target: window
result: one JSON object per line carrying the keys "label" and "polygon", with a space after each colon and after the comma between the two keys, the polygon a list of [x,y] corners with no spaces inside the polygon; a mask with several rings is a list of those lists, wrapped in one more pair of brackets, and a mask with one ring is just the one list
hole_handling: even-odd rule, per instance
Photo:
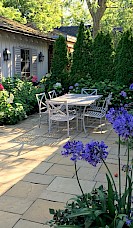
{"label": "window", "polygon": [[37,75],[37,49],[23,48],[18,47],[14,47],[14,74],[19,75],[23,78],[28,78],[28,77],[33,75]]}
{"label": "window", "polygon": [[30,76],[30,65],[31,67],[30,58],[30,50],[28,49],[21,49],[21,76],[22,78],[26,78]]}

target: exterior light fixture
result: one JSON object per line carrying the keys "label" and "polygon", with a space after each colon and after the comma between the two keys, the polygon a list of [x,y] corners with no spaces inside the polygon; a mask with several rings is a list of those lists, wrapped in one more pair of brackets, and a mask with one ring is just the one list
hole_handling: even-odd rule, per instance
{"label": "exterior light fixture", "polygon": [[43,62],[44,60],[44,56],[41,51],[39,54],[39,62]]}
{"label": "exterior light fixture", "polygon": [[6,48],[5,49],[3,52],[3,57],[4,61],[7,61],[11,59],[11,55],[10,51]]}

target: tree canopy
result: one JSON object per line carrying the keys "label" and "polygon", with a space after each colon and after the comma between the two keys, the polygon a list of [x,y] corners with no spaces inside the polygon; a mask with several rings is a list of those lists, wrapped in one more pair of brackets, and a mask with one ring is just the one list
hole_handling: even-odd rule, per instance
{"label": "tree canopy", "polygon": [[82,20],[86,24],[91,24],[93,28],[94,37],[101,28],[103,32],[104,31],[110,31],[114,27],[122,27],[126,29],[133,26],[133,0],[121,0],[117,1],[113,0],[57,0],[37,0],[39,1],[33,0],[1,0],[0,5],[0,15],[25,23],[29,22],[35,24],[38,29],[42,30],[49,31],[56,27],[60,27],[62,25],[66,26],[67,25],[79,25]]}

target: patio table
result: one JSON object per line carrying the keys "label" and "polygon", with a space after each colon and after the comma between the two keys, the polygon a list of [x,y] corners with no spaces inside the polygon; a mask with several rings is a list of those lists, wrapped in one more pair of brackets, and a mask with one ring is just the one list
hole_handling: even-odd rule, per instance
{"label": "patio table", "polygon": [[60,101],[59,102],[63,101],[61,102],[67,101],[68,105],[71,106],[84,106],[82,107],[88,106],[92,104],[97,100],[101,98],[104,95],[94,95],[78,94],[66,94],[52,99],[51,100],[56,102]]}
{"label": "patio table", "polygon": [[81,130],[82,128],[82,114],[85,107],[86,109],[86,106],[89,106],[94,103],[99,99],[102,99],[100,98],[104,95],[95,95],[79,94],[67,94],[54,98],[52,98],[51,101],[58,102],[56,103],[61,102],[67,101],[67,103],[71,110],[71,107],[75,107],[76,105],[76,111],[78,120],[81,120]]}

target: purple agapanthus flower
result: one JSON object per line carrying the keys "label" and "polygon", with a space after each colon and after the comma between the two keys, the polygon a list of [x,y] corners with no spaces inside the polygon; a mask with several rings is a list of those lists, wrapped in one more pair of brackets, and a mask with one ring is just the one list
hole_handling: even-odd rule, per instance
{"label": "purple agapanthus flower", "polygon": [[101,142],[95,141],[91,141],[91,142],[86,144],[85,147],[84,153],[82,155],[83,160],[87,161],[88,162],[92,165],[95,166],[99,163],[103,161],[102,160],[107,158],[108,154],[109,153],[105,150],[108,148],[107,144],[106,146],[102,140]]}
{"label": "purple agapanthus flower", "polygon": [[131,90],[133,90],[133,83],[132,83],[129,88]]}
{"label": "purple agapanthus flower", "polygon": [[121,91],[120,95],[124,97],[128,96],[127,95],[125,91]]}
{"label": "purple agapanthus flower", "polygon": [[126,111],[116,117],[113,123],[113,128],[118,135],[126,139],[130,137],[131,136],[133,136],[133,115],[130,114],[125,110]]}
{"label": "purple agapanthus flower", "polygon": [[84,150],[84,146],[82,142],[80,141],[69,141],[62,147],[66,150],[64,151],[62,151],[61,154],[67,157],[67,156],[71,155],[71,158],[70,159],[76,162],[77,160],[81,160],[82,158],[82,154]]}
{"label": "purple agapanthus flower", "polygon": [[106,115],[106,117],[111,124],[113,124],[116,118],[123,113],[127,113],[127,111],[122,105],[121,107],[117,109],[111,108],[110,109]]}
{"label": "purple agapanthus flower", "polygon": [[132,220],[130,218],[129,220],[127,216],[126,221],[127,222],[125,222],[127,226],[130,226],[132,222]]}
{"label": "purple agapanthus flower", "polygon": [[73,86],[69,86],[69,90],[72,90],[73,88]]}
{"label": "purple agapanthus flower", "polygon": [[75,85],[73,86],[78,87],[79,85],[79,83],[75,83]]}

